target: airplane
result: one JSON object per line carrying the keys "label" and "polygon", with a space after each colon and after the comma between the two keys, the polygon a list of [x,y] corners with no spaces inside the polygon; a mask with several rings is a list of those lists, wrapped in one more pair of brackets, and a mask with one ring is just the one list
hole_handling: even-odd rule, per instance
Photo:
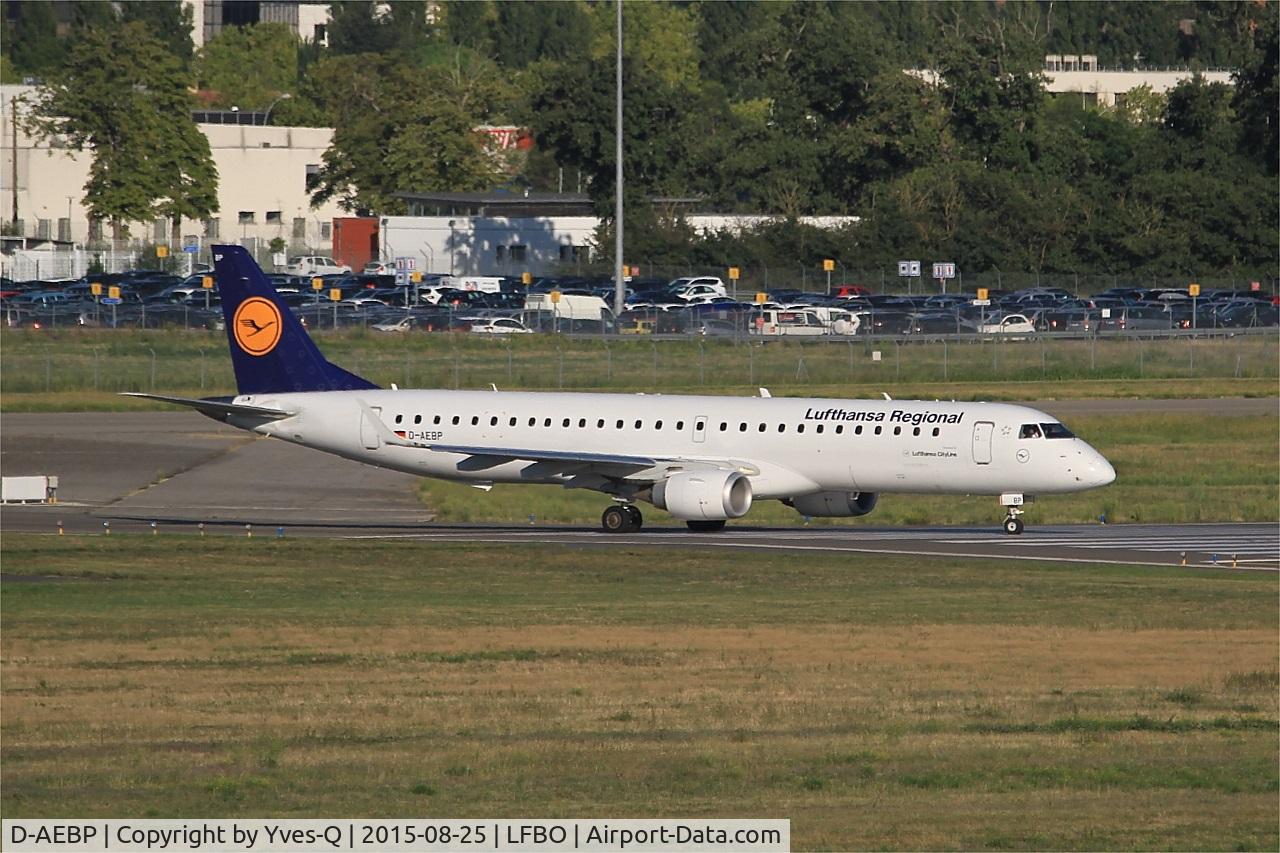
{"label": "airplane", "polygon": [[613,500],[600,519],[605,532],[637,532],[644,522],[638,503],[652,504],[686,523],[691,532],[713,532],[746,515],[756,500],[779,500],[806,517],[856,517],[872,512],[881,493],[914,493],[1000,496],[1006,534],[1023,533],[1022,508],[1037,495],[1075,492],[1108,485],[1116,475],[1105,457],[1046,412],[1003,403],[812,398],[736,397],[637,394],[385,389],[328,361],[243,247],[216,244],[212,250],[238,392],[234,397],[186,398],[137,392],[133,396],[182,405],[235,427],[376,466],[488,488],[497,483],[541,483],[599,491]]}

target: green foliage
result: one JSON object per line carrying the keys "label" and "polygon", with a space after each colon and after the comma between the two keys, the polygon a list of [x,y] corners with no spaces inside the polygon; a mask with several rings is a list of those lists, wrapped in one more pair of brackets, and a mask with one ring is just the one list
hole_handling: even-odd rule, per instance
{"label": "green foliage", "polygon": [[185,68],[193,57],[194,46],[192,39],[193,16],[192,5],[174,0],[124,0],[119,3],[121,20],[125,22],[137,21],[147,27],[148,31],[163,42],[171,53],[179,59]]}
{"label": "green foliage", "polygon": [[393,195],[404,190],[478,190],[492,185],[498,174],[471,129],[478,121],[449,98],[438,72],[397,63],[393,58],[370,54],[324,59],[313,72],[324,98],[336,120],[333,144],[326,152],[313,202],[318,204],[334,197],[347,210],[372,209],[388,213],[402,211],[405,203]]}
{"label": "green foliage", "polygon": [[298,78],[298,39],[291,28],[286,24],[265,23],[253,26],[225,28],[198,52],[195,68],[201,88],[216,93],[211,105],[224,108],[237,105],[246,110],[265,109],[281,94],[296,92]]}
{"label": "green foliage", "polygon": [[191,123],[185,77],[179,60],[140,20],[101,26],[83,31],[76,47],[50,84],[38,91],[31,130],[45,136],[64,135],[72,145],[91,150],[93,158],[84,201],[92,216],[121,222],[147,220],[156,215],[200,218],[217,209],[215,170],[206,137]]}
{"label": "green foliage", "polygon": [[24,2],[15,4],[8,4],[16,13],[16,17],[3,16],[3,39],[5,55],[11,63],[17,76],[34,75],[40,76],[53,71],[60,61],[63,48],[59,43],[56,30],[57,24],[52,3],[42,2]]}

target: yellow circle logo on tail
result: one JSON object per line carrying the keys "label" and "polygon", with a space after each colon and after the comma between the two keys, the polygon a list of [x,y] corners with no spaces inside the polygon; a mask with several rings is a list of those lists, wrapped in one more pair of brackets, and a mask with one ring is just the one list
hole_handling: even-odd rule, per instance
{"label": "yellow circle logo on tail", "polygon": [[254,356],[263,356],[271,352],[279,342],[282,332],[281,314],[278,308],[270,300],[260,297],[251,297],[243,302],[236,310],[233,320],[233,333],[236,343],[247,353]]}

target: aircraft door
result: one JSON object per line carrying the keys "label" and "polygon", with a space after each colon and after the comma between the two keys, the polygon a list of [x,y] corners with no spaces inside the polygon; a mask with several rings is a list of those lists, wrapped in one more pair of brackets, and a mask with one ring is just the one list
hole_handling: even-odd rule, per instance
{"label": "aircraft door", "polygon": [[707,416],[697,416],[694,421],[693,441],[697,443],[704,443],[706,435]]}
{"label": "aircraft door", "polygon": [[368,411],[361,411],[360,430],[363,447],[368,450],[377,450],[380,446],[379,432],[375,423],[371,422],[371,418],[380,420],[382,411],[381,407],[370,407]]}
{"label": "aircraft door", "polygon": [[981,465],[990,464],[992,458],[991,451],[992,436],[994,429],[994,422],[980,421],[974,424],[972,448],[974,463]]}

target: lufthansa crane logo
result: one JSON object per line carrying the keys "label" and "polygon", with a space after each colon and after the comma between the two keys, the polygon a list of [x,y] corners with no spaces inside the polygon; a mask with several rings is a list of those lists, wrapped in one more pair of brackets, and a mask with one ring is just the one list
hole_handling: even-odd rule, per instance
{"label": "lufthansa crane logo", "polygon": [[243,351],[254,356],[263,356],[269,354],[276,346],[282,334],[280,311],[273,302],[261,297],[251,297],[243,302],[236,310],[233,320],[233,332],[236,342]]}

